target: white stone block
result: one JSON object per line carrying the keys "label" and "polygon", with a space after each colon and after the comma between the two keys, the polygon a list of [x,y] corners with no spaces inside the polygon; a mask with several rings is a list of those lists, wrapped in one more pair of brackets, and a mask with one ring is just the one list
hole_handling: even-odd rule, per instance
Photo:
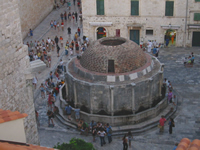
{"label": "white stone block", "polygon": [[144,76],[145,74],[146,76],[146,69],[145,69],[142,71]]}
{"label": "white stone block", "polygon": [[124,81],[124,75],[120,75],[119,78],[120,81]]}
{"label": "white stone block", "polygon": [[130,74],[129,76],[131,80],[138,78],[138,77],[137,73],[132,73],[134,74]]}
{"label": "white stone block", "polygon": [[107,82],[115,82],[116,80],[115,76],[107,76]]}
{"label": "white stone block", "polygon": [[151,66],[147,67],[147,71],[150,72],[151,71],[151,67],[149,67]]}
{"label": "white stone block", "polygon": [[154,65],[154,61],[152,60],[151,65],[152,69]]}

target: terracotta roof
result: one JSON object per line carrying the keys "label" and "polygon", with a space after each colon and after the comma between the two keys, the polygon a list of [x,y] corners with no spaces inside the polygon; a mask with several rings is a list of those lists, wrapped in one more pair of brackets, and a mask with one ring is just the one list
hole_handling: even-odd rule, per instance
{"label": "terracotta roof", "polygon": [[200,140],[196,139],[191,142],[188,138],[183,138],[178,145],[179,146],[175,149],[177,150],[199,150],[200,148]]}
{"label": "terracotta roof", "polygon": [[9,122],[7,121],[17,120],[18,119],[27,117],[28,115],[24,113],[22,115],[20,112],[16,111],[13,112],[9,110],[4,110],[0,109],[0,123]]}
{"label": "terracotta roof", "polygon": [[53,148],[41,147],[36,145],[26,144],[22,145],[18,143],[12,143],[4,142],[0,142],[0,150],[57,150]]}

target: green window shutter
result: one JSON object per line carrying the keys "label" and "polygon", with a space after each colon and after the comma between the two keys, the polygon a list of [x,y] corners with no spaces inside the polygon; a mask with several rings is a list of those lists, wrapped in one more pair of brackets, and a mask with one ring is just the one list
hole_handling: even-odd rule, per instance
{"label": "green window shutter", "polygon": [[166,16],[173,16],[174,8],[174,1],[166,1],[165,15]]}
{"label": "green window shutter", "polygon": [[200,13],[194,13],[194,21],[200,21]]}
{"label": "green window shutter", "polygon": [[200,0],[195,0],[195,2],[200,2]]}
{"label": "green window shutter", "polygon": [[139,15],[139,0],[131,0],[131,15]]}
{"label": "green window shutter", "polygon": [[96,0],[97,10],[97,15],[104,15],[104,0]]}

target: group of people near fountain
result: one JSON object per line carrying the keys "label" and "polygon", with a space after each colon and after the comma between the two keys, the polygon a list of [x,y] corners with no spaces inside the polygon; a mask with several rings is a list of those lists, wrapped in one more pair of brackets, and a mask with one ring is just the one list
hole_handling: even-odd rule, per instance
{"label": "group of people near fountain", "polygon": [[[173,91],[173,88],[171,82],[165,78],[163,82],[163,87],[166,91],[167,101],[170,107],[170,111],[173,112],[176,106],[176,95],[174,95],[172,91]],[[164,132],[164,125],[167,120],[166,120],[164,116],[161,116],[160,120],[159,121],[158,127],[160,128],[159,132],[162,133]],[[173,119],[174,118],[170,118],[169,123],[168,121],[169,129],[169,134],[172,134],[172,130],[174,126],[175,128],[175,123]]]}

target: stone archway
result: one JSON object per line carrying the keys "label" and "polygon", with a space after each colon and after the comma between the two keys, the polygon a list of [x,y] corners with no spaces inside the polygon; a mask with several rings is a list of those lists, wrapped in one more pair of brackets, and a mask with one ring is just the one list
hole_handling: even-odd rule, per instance
{"label": "stone archway", "polygon": [[99,39],[107,36],[107,32],[106,28],[102,27],[98,27],[96,30],[96,35],[97,39],[96,37],[97,41]]}

